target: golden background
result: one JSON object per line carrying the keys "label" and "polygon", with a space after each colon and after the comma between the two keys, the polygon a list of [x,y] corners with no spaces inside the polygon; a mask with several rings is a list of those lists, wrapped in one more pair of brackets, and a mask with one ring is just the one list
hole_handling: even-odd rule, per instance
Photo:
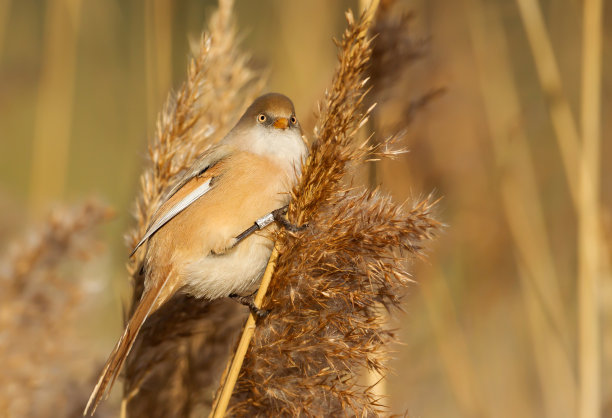
{"label": "golden background", "polygon": [[[602,416],[612,415],[612,286],[610,268],[612,146],[610,140],[612,7],[604,7],[601,85],[593,83],[601,95],[601,106],[590,107],[583,95],[590,76],[583,62],[592,42],[583,42],[583,2],[576,0],[495,0],[403,1],[404,10],[413,12],[411,35],[428,41],[426,54],[411,65],[396,84],[404,100],[414,100],[441,86],[446,91],[413,116],[403,143],[411,152],[379,166],[378,183],[399,202],[431,193],[440,198],[437,217],[448,226],[429,251],[428,259],[414,265],[415,282],[405,302],[405,312],[391,319],[403,344],[397,346],[391,365],[394,371],[383,385],[393,412],[418,417],[551,417],[590,416],[579,407],[581,394],[594,395],[581,373],[585,364],[596,365]],[[75,334],[94,353],[105,356],[120,331],[121,305],[129,290],[124,265],[128,251],[123,244],[144,158],[146,140],[154,134],[156,117],[168,95],[184,81],[190,41],[198,40],[215,1],[0,0],[0,232],[2,248],[59,202],[75,202],[95,195],[115,209],[116,217],[102,228],[107,252],[84,272],[91,288],[91,304],[76,322]],[[304,126],[311,126],[316,103],[330,82],[337,57],[332,37],[339,37],[345,27],[344,10],[360,8],[356,1],[242,1],[235,6],[242,47],[251,53],[256,66],[270,70],[268,91],[280,91],[293,99]],[[600,147],[590,154],[570,152],[566,164],[558,144],[584,144],[592,114],[601,114]],[[572,195],[572,186],[580,190],[581,171],[598,163],[597,177],[588,179],[600,196]],[[594,275],[580,273],[581,257],[599,251],[601,269]],[[586,302],[579,303],[581,285],[594,278],[596,289]],[[596,233],[581,237],[581,221],[597,218]],[[539,31],[532,6],[540,4],[546,31]],[[596,313],[599,320],[591,334],[580,333],[585,323]],[[395,122],[405,116],[394,114],[392,101],[382,117]],[[95,369],[99,366],[83,361],[81,367]]]}

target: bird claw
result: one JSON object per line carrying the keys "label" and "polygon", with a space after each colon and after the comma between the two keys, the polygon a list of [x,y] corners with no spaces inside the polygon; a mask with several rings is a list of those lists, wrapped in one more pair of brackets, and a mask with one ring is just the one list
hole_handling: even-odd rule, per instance
{"label": "bird claw", "polygon": [[291,232],[297,232],[305,230],[308,226],[308,222],[300,226],[295,225],[288,221],[284,216],[287,212],[288,206],[284,206],[284,207],[271,211],[275,221]]}
{"label": "bird claw", "polygon": [[235,300],[241,304],[248,307],[252,314],[260,318],[265,318],[270,312],[269,310],[265,310],[260,308],[255,305],[254,300],[254,295],[245,296],[241,296],[236,294],[230,294],[229,297]]}

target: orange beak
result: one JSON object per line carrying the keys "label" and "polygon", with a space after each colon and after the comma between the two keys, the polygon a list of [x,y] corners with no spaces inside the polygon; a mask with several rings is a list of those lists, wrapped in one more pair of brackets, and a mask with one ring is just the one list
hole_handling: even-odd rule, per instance
{"label": "orange beak", "polygon": [[273,124],[274,127],[278,129],[285,129],[288,127],[289,123],[287,118],[285,118],[279,117],[281,118],[277,118]]}

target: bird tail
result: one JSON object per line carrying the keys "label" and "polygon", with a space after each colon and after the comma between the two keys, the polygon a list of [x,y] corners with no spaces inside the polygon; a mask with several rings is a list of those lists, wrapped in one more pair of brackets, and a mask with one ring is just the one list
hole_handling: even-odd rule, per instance
{"label": "bird tail", "polygon": [[84,411],[83,415],[90,413],[93,415],[100,402],[107,397],[133,346],[137,336],[145,321],[165,300],[159,300],[166,281],[169,279],[167,275],[162,285],[145,291],[136,309],[128,322],[123,334],[117,343],[106,363]]}

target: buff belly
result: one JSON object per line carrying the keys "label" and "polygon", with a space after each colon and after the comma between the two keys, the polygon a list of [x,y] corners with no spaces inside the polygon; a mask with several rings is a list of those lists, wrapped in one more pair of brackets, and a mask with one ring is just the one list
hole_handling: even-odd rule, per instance
{"label": "buff belly", "polygon": [[272,251],[273,245],[272,240],[263,234],[254,234],[226,253],[219,255],[208,255],[192,261],[180,267],[179,274],[184,280],[183,291],[199,298],[214,299],[236,294],[246,296],[256,291]]}

